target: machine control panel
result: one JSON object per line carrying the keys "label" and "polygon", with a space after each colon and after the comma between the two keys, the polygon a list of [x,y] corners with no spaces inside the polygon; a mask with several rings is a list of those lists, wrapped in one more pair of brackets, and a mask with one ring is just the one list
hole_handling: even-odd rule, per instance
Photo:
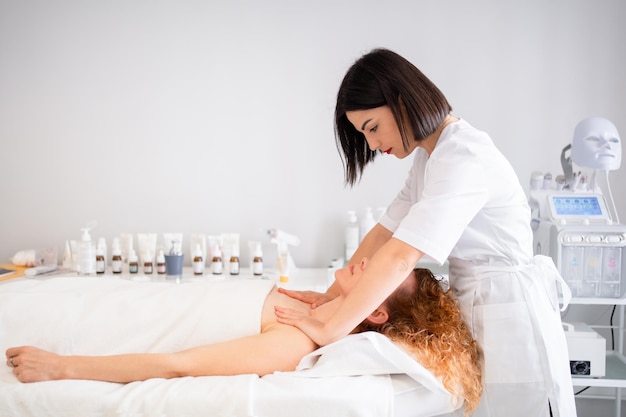
{"label": "machine control panel", "polygon": [[605,203],[604,199],[601,194],[584,194],[571,193],[567,194],[552,194],[548,195],[548,204],[551,219],[555,222],[560,224],[577,223],[610,223],[610,216]]}

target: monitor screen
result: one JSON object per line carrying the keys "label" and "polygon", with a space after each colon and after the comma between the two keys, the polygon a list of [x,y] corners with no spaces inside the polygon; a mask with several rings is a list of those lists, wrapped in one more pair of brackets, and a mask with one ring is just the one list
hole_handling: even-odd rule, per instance
{"label": "monitor screen", "polygon": [[552,199],[556,215],[561,216],[603,216],[603,211],[597,196],[582,196],[578,197],[574,196],[553,196]]}

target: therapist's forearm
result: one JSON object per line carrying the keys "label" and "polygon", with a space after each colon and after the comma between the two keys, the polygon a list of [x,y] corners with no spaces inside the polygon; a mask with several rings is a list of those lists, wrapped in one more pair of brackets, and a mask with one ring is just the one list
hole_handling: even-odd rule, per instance
{"label": "therapist's forearm", "polygon": [[[359,264],[363,258],[371,258],[377,250],[385,244],[392,236],[392,232],[387,229],[378,223],[368,232],[359,246],[353,255],[348,261],[347,264]],[[338,295],[340,291],[336,282],[334,282],[327,291],[328,294]]]}
{"label": "therapist's forearm", "polygon": [[420,251],[396,239],[392,238],[375,253],[368,263],[361,277],[351,290],[336,312],[324,325],[325,340],[316,342],[323,344],[328,344],[346,335],[373,311],[380,306],[383,302],[405,279],[423,255]]}
{"label": "therapist's forearm", "polygon": [[371,258],[385,243],[387,243],[392,236],[392,232],[385,228],[378,222],[367,234],[353,255],[348,261],[348,264],[359,264],[364,257]]}

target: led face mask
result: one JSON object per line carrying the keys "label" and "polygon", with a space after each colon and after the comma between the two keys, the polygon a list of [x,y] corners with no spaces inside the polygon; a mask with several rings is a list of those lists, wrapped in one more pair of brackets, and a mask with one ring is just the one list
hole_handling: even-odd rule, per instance
{"label": "led face mask", "polygon": [[571,155],[572,159],[577,165],[597,170],[607,171],[620,169],[621,161],[621,141],[616,128],[613,123],[606,119],[599,117],[593,117],[582,120],[575,126]]}

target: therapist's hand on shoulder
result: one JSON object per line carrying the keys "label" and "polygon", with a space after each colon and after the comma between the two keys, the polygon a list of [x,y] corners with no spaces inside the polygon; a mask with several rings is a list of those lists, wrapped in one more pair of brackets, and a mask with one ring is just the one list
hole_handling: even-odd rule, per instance
{"label": "therapist's hand on shoulder", "polygon": [[325,324],[311,315],[301,311],[283,307],[275,306],[275,314],[279,323],[290,325],[299,329],[311,338],[317,345],[322,346],[325,344],[324,340],[324,328]]}
{"label": "therapist's hand on shoulder", "polygon": [[336,295],[332,293],[321,293],[313,291],[298,291],[288,290],[283,288],[279,288],[278,291],[290,297],[308,304],[314,309],[321,305],[326,303],[336,298]]}

